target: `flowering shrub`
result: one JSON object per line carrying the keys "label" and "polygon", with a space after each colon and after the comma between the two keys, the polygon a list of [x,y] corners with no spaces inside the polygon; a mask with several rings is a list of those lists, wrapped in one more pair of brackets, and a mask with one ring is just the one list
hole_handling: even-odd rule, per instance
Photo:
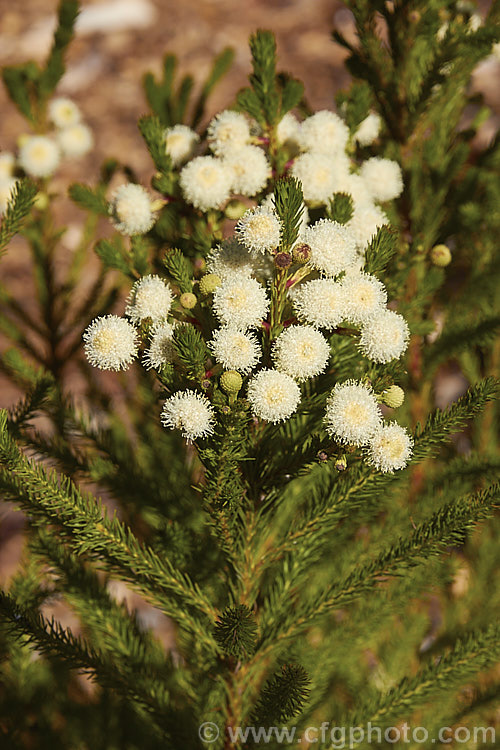
{"label": "flowering shrub", "polygon": [[[81,243],[62,279],[56,261],[61,230],[55,226],[49,180],[62,156],[76,159],[92,148],[93,137],[75,104],[55,92],[77,11],[76,2],[62,0],[54,45],[45,68],[5,68],[3,82],[36,133],[21,139],[18,153],[0,154],[0,250],[20,231],[31,249],[40,321],[4,288],[2,330],[15,344],[2,355],[2,372],[26,390],[19,404],[0,413],[0,488],[26,512],[28,555],[1,597],[3,670],[13,708],[0,727],[21,748],[54,738],[63,747],[226,747],[246,747],[237,727],[290,725],[309,743],[311,726],[395,725],[413,717],[430,729],[480,719],[491,724],[495,674],[490,670],[500,646],[489,582],[496,574],[498,553],[493,538],[497,466],[494,406],[498,352],[490,334],[500,323],[497,310],[498,144],[472,152],[481,114],[467,131],[461,126],[471,71],[500,35],[496,8],[483,26],[463,3],[383,5],[351,3],[360,44],[354,47],[336,32],[336,40],[349,49],[353,85],[339,96],[337,110],[308,111],[301,82],[277,71],[274,36],[263,30],[251,35],[251,85],[239,92],[233,108],[205,117],[208,94],[231,62],[230,52],[219,55],[198,99],[188,105],[190,84],[176,84],[174,58],[166,57],[162,80],[146,74],[145,91],[151,110],[138,124],[154,166],[150,187],[138,183],[127,165],[108,160],[97,185],[72,184],[68,194],[87,216]],[[434,395],[453,368],[469,381],[469,389],[445,408],[435,408]],[[81,302],[74,302],[91,245],[102,268]],[[79,617],[75,629],[48,619],[43,610],[56,598]],[[72,402],[67,370],[77,364],[86,381],[84,404]],[[161,646],[148,622],[164,615],[176,628],[168,648]],[[112,595],[117,580],[141,596],[137,614]],[[103,397],[105,380],[98,371],[110,371],[126,414]],[[89,674],[100,686],[83,698],[81,683],[69,667]],[[28,723],[26,706],[45,695],[35,728]],[[382,42],[375,23],[377,12],[385,19],[390,41]],[[97,498],[99,493],[120,512],[112,518]],[[30,642],[41,657],[31,660]]]}

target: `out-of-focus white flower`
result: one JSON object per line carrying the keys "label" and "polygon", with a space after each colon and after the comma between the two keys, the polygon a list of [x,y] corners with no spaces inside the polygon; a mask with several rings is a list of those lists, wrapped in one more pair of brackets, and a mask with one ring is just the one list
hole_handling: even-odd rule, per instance
{"label": "out-of-focus white flower", "polygon": [[188,160],[193,156],[200,138],[198,134],[186,125],[181,124],[177,124],[164,130],[164,135],[166,152],[170,156],[173,166],[176,167]]}
{"label": "out-of-focus white flower", "polygon": [[375,113],[370,113],[359,125],[354,135],[354,140],[362,146],[367,146],[373,143],[379,135],[381,124],[381,119],[379,115]]}
{"label": "out-of-focus white flower", "polygon": [[356,246],[355,237],[348,227],[327,219],[321,219],[305,230],[303,237],[304,241],[311,249],[310,265],[324,274],[330,276],[335,276],[350,267],[356,259]]}
{"label": "out-of-focus white flower", "polygon": [[296,158],[290,170],[291,174],[299,180],[302,184],[304,200],[309,203],[326,204],[336,190],[336,183],[335,174],[336,164],[335,159],[320,153],[304,153]]}
{"label": "out-of-focus white flower", "polygon": [[353,216],[345,226],[351,230],[354,236],[358,250],[365,250],[372,238],[381,226],[389,224],[389,220],[387,216],[381,208],[372,203],[364,204],[355,205]]}
{"label": "out-of-focus white flower", "polygon": [[233,169],[223,161],[211,156],[201,156],[195,158],[186,164],[180,174],[179,183],[186,201],[202,211],[221,208],[229,198],[234,178]]}
{"label": "out-of-focus white flower", "polygon": [[15,163],[15,159],[14,155],[10,152],[0,152],[0,181],[2,181],[12,177],[14,172]]}
{"label": "out-of-focus white flower", "polygon": [[7,209],[8,202],[11,200],[13,191],[18,181],[14,178],[4,178],[0,180],[0,217],[4,214]]}
{"label": "out-of-focus white flower", "polygon": [[244,114],[229,110],[224,110],[215,116],[209,124],[207,131],[207,136],[210,147],[214,154],[221,156],[233,149],[237,149],[248,144],[251,138],[249,122]]}
{"label": "out-of-focus white flower", "polygon": [[145,234],[153,226],[155,219],[153,212],[149,193],[140,185],[132,183],[128,183],[117,188],[113,193],[109,208],[109,212],[113,224],[119,232],[125,235],[130,235]]}
{"label": "out-of-focus white flower", "polygon": [[79,109],[75,102],[67,98],[60,97],[54,99],[49,102],[48,109],[49,118],[54,125],[58,128],[65,128],[75,125],[80,122],[81,114]]}
{"label": "out-of-focus white flower", "polygon": [[360,174],[366,185],[370,193],[375,200],[383,202],[391,200],[399,196],[403,189],[403,182],[401,169],[398,163],[392,160],[376,157],[372,157],[364,162],[361,167]]}
{"label": "out-of-focus white flower", "polygon": [[304,120],[301,125],[299,135],[299,141],[301,149],[305,151],[327,154],[333,154],[336,152],[344,151],[349,137],[349,131],[345,122],[336,114],[327,110],[321,110]]}
{"label": "out-of-focus white flower", "polygon": [[64,156],[72,158],[77,158],[85,154],[90,151],[94,143],[93,134],[89,127],[81,122],[64,128],[57,133],[57,140]]}
{"label": "out-of-focus white flower", "polygon": [[20,148],[18,160],[21,167],[25,172],[31,176],[41,178],[50,176],[57,168],[60,162],[60,150],[56,142],[50,138],[45,136],[30,136],[24,139]]}
{"label": "out-of-focus white flower", "polygon": [[233,170],[233,176],[232,191],[238,194],[251,197],[254,196],[264,188],[271,174],[271,167],[263,150],[257,146],[251,145],[247,145],[238,149],[230,150],[223,158],[223,162]]}

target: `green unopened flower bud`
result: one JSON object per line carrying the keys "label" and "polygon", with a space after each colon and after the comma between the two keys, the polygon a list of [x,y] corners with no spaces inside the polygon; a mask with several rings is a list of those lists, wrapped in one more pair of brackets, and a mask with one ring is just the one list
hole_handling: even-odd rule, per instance
{"label": "green unopened flower bud", "polygon": [[306,263],[310,258],[311,254],[311,250],[309,246],[305,242],[295,246],[292,251],[292,257],[295,262],[300,263]]}
{"label": "green unopened flower bud", "polygon": [[39,210],[43,211],[48,207],[49,203],[49,199],[47,194],[43,192],[38,192],[35,197],[34,206]]}
{"label": "green unopened flower bud", "polygon": [[192,293],[182,293],[180,297],[180,302],[182,306],[186,309],[192,309],[196,306],[197,302],[197,297]]}
{"label": "green unopened flower bud", "polygon": [[220,385],[222,389],[228,394],[234,394],[238,393],[242,386],[242,376],[237,371],[233,370],[229,370],[222,373],[220,380]]}
{"label": "green unopened flower bud", "polygon": [[446,267],[451,261],[452,257],[450,249],[444,244],[440,244],[435,246],[431,249],[430,256],[433,264],[439,267]]}
{"label": "green unopened flower bud", "polygon": [[280,252],[275,255],[274,262],[277,268],[285,269],[289,267],[292,262],[292,258],[291,254],[284,252]]}
{"label": "green unopened flower bud", "polygon": [[339,456],[335,462],[335,467],[339,472],[344,471],[346,470],[348,465],[347,462],[347,457],[344,455],[340,456]]}
{"label": "green unopened flower bud", "polygon": [[204,296],[211,294],[218,288],[222,282],[220,277],[216,274],[205,274],[200,280],[199,285],[200,293]]}
{"label": "green unopened flower bud", "polygon": [[391,408],[398,408],[403,404],[405,396],[404,392],[402,388],[396,385],[393,385],[381,394],[381,401]]}
{"label": "green unopened flower bud", "polygon": [[231,220],[237,220],[241,218],[246,212],[249,207],[242,202],[236,199],[232,199],[227,205],[224,212],[226,217]]}

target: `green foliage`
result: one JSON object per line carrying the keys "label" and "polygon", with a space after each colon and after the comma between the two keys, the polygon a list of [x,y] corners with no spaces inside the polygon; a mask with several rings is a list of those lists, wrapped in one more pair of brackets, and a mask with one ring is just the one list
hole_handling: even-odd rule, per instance
{"label": "green foliage", "polygon": [[348,193],[336,192],[330,202],[328,209],[328,218],[341,224],[345,224],[352,218],[353,210],[353,201],[351,195],[347,194]]}
{"label": "green foliage", "polygon": [[171,168],[171,161],[165,149],[164,133],[164,129],[158,117],[154,116],[143,116],[138,123],[139,129],[145,141],[154,163],[157,169],[161,172],[169,172]]}
{"label": "green foliage", "polygon": [[304,668],[296,664],[286,664],[263,688],[260,701],[257,705],[255,723],[267,725],[273,723],[282,723],[300,713],[310,693],[310,680]]}
{"label": "green foliage", "polygon": [[178,285],[181,293],[187,293],[192,291],[192,266],[179,248],[166,251],[163,262],[165,267],[172,278]]}
{"label": "green foliage", "polygon": [[109,215],[108,204],[106,200],[104,186],[100,184],[95,190],[81,183],[73,183],[69,188],[68,192],[71,199],[82,208],[88,211],[105,216]]}
{"label": "green foliage", "polygon": [[19,232],[22,226],[24,220],[31,210],[34,203],[37,191],[36,185],[28,179],[18,181],[12,192],[11,197],[0,227],[0,256],[6,252],[7,246],[15,234]]}
{"label": "green foliage", "polygon": [[52,94],[63,75],[65,70],[64,61],[64,55],[73,36],[74,27],[79,10],[79,4],[78,0],[62,0],[58,9],[58,24],[55,32],[53,44],[45,68],[42,72],[38,81],[39,94],[43,100]]}
{"label": "green foliage", "polygon": [[243,605],[238,606],[225,609],[216,624],[214,631],[214,638],[225,654],[241,659],[246,659],[255,652],[257,629],[253,614],[247,606]]}
{"label": "green foliage", "polygon": [[273,203],[277,214],[282,223],[282,227],[280,247],[280,252],[289,252],[291,248],[296,241],[298,236],[304,208],[302,189],[300,182],[294,178],[281,179],[277,181],[274,192]]}
{"label": "green foliage", "polygon": [[188,380],[200,382],[204,380],[205,376],[205,364],[207,356],[207,351],[205,342],[199,330],[192,325],[183,325],[177,327],[174,333],[173,342],[174,347]]}

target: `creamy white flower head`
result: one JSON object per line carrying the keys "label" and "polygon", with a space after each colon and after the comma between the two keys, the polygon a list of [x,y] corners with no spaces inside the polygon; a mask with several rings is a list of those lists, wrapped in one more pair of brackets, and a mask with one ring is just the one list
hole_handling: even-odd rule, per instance
{"label": "creamy white flower head", "polygon": [[311,203],[326,204],[336,190],[335,184],[335,172],[336,168],[335,159],[329,157],[318,153],[305,153],[296,158],[291,168],[290,173],[302,183],[302,187],[304,199],[307,203]]}
{"label": "creamy white flower head", "polygon": [[327,433],[339,442],[357,446],[366,445],[382,422],[381,412],[372,388],[354,380],[348,380],[344,382],[336,384],[327,401],[326,412],[324,421]]}
{"label": "creamy white flower head", "polygon": [[362,353],[370,359],[376,362],[385,363],[400,357],[407,348],[409,339],[409,331],[408,326],[403,316],[391,310],[383,309],[372,317],[363,325],[359,342],[359,347]]}
{"label": "creamy white flower head", "polygon": [[64,156],[72,158],[77,158],[85,154],[90,151],[94,143],[93,134],[89,127],[83,123],[79,123],[62,129],[57,133],[57,140]]}
{"label": "creamy white flower head", "polygon": [[173,294],[171,288],[163,279],[156,275],[146,275],[135,282],[128,298],[125,313],[136,324],[148,318],[154,323],[158,322],[166,318],[170,311],[173,299]]}
{"label": "creamy white flower head", "polygon": [[224,110],[215,116],[209,124],[207,132],[208,141],[211,149],[215,154],[220,156],[233,149],[237,149],[249,143],[251,138],[249,122],[244,114],[228,110]]}
{"label": "creamy white flower head", "polygon": [[75,125],[80,122],[81,114],[77,105],[71,99],[61,97],[53,99],[49,102],[48,109],[49,118],[54,125],[58,128],[64,128]]}
{"label": "creamy white flower head", "polygon": [[154,223],[155,219],[153,212],[149,193],[140,185],[132,183],[128,183],[119,187],[114,191],[109,208],[109,212],[111,216],[112,223],[119,232],[125,235],[129,235],[144,234],[150,230]]}
{"label": "creamy white flower head", "polygon": [[165,320],[155,324],[151,330],[150,335],[150,344],[143,357],[143,363],[146,369],[159,368],[163,365],[171,363],[175,356],[175,352],[172,340],[175,328],[176,327]]}
{"label": "creamy white flower head", "polygon": [[243,374],[247,374],[253,370],[260,360],[262,353],[261,348],[255,334],[249,332],[245,332],[228,326],[224,326],[214,332],[212,340],[207,344],[215,356],[216,360],[221,363],[226,370],[235,370]]}
{"label": "creamy white flower head", "polygon": [[366,146],[372,144],[378,136],[381,128],[381,119],[379,115],[375,113],[370,113],[359,125],[354,135],[354,140],[362,146]]}
{"label": "creamy white flower head", "polygon": [[211,156],[201,156],[193,159],[181,170],[179,183],[186,201],[202,211],[207,211],[211,209],[219,209],[229,198],[234,177],[233,170],[221,160]]}
{"label": "creamy white flower head", "polygon": [[244,330],[249,328],[260,327],[262,321],[267,315],[269,303],[264,287],[257,280],[241,275],[225,279],[215,291],[213,297],[213,310],[223,325]]}
{"label": "creamy white flower head", "polygon": [[292,113],[287,112],[277,125],[277,139],[281,144],[294,147],[299,145],[300,131],[301,126],[300,123]]}
{"label": "creamy white flower head", "polygon": [[251,197],[255,195],[264,188],[271,174],[271,167],[263,150],[257,146],[251,145],[247,145],[240,148],[229,151],[223,156],[223,162],[233,170],[233,176],[232,191],[238,194]]}
{"label": "creamy white flower head", "polygon": [[293,306],[298,318],[307,323],[330,330],[335,328],[345,319],[345,296],[341,284],[334,282],[330,279],[316,279],[302,284],[295,291],[293,295]]}
{"label": "creamy white flower head", "polygon": [[357,174],[346,172],[343,168],[335,173],[335,192],[343,192],[348,194],[352,197],[354,211],[358,210],[366,206],[374,206],[372,197],[363,179]]}
{"label": "creamy white flower head", "polygon": [[25,139],[20,148],[18,160],[19,164],[26,173],[34,177],[47,177],[53,173],[59,165],[60,159],[60,150],[56,142],[50,138],[45,136],[30,136]]}
{"label": "creamy white flower head", "polygon": [[322,110],[317,112],[303,121],[300,128],[299,139],[301,150],[326,154],[332,154],[340,151],[344,151],[349,137],[349,129],[343,120],[336,114],[327,110]]}
{"label": "creamy white flower head", "polygon": [[404,428],[395,422],[379,426],[371,438],[366,454],[368,463],[374,466],[382,472],[388,472],[392,473],[396,470],[403,469],[409,461],[412,455],[413,439]]}
{"label": "creamy white flower head", "polygon": [[320,331],[310,326],[302,326],[294,325],[287,328],[281,333],[273,344],[272,355],[273,362],[277,370],[284,372],[300,382],[320,374],[325,370],[330,354],[330,347],[328,342]]}
{"label": "creamy white flower head", "polygon": [[391,200],[399,196],[403,189],[403,182],[401,169],[398,163],[392,160],[376,157],[372,157],[364,162],[361,167],[360,174],[366,185],[370,193],[375,200],[383,202]]}
{"label": "creamy white flower head", "polygon": [[273,251],[279,246],[281,234],[281,223],[275,212],[264,207],[259,207],[248,210],[238,222],[235,229],[239,241],[245,245],[251,251],[264,253]]}
{"label": "creamy white flower head", "polygon": [[287,419],[296,411],[300,401],[300,390],[294,379],[285,373],[274,370],[262,370],[251,378],[248,384],[247,396],[250,403],[253,415],[266,421],[277,423]]}
{"label": "creamy white flower head", "polygon": [[346,319],[350,322],[356,325],[361,325],[371,318],[376,313],[383,309],[387,301],[387,293],[384,285],[374,276],[361,272],[353,272],[349,270],[346,274],[341,283],[345,293],[345,309]]}
{"label": "creamy white flower head", "polygon": [[165,427],[180,430],[184,438],[189,442],[213,434],[215,422],[215,413],[209,400],[203,395],[192,390],[186,390],[175,394],[165,401],[161,416],[161,422]]}
{"label": "creamy white flower head", "polygon": [[356,261],[356,245],[354,235],[346,226],[327,219],[321,219],[313,225],[307,228],[303,236],[304,242],[308,244],[311,250],[311,255],[309,263],[313,268],[328,276],[334,276],[345,270]]}
{"label": "creamy white flower head", "polygon": [[254,266],[255,256],[250,254],[249,250],[235,238],[233,237],[223,241],[222,243],[211,250],[206,259],[206,269],[208,273],[217,274],[223,281],[230,277],[245,275],[250,277],[254,271]]}
{"label": "creamy white flower head", "polygon": [[387,216],[381,208],[372,203],[355,205],[353,216],[345,226],[352,231],[355,239],[358,250],[365,250],[367,246],[380,227],[389,224],[389,220]]}
{"label": "creamy white flower head", "polygon": [[176,167],[183,163],[193,156],[200,138],[196,132],[187,126],[182,124],[177,124],[172,127],[166,128],[164,132],[165,146],[165,150],[171,159],[173,167]]}
{"label": "creamy white flower head", "polygon": [[0,217],[6,212],[8,203],[11,199],[13,191],[18,181],[14,178],[4,178],[0,180]]}
{"label": "creamy white flower head", "polygon": [[136,330],[126,319],[113,315],[108,315],[103,317],[96,318],[83,333],[84,347],[85,354],[91,365],[103,370],[126,370],[138,353],[138,338]]}
{"label": "creamy white flower head", "polygon": [[14,154],[10,152],[0,152],[0,180],[5,180],[12,177],[14,172],[15,160]]}

